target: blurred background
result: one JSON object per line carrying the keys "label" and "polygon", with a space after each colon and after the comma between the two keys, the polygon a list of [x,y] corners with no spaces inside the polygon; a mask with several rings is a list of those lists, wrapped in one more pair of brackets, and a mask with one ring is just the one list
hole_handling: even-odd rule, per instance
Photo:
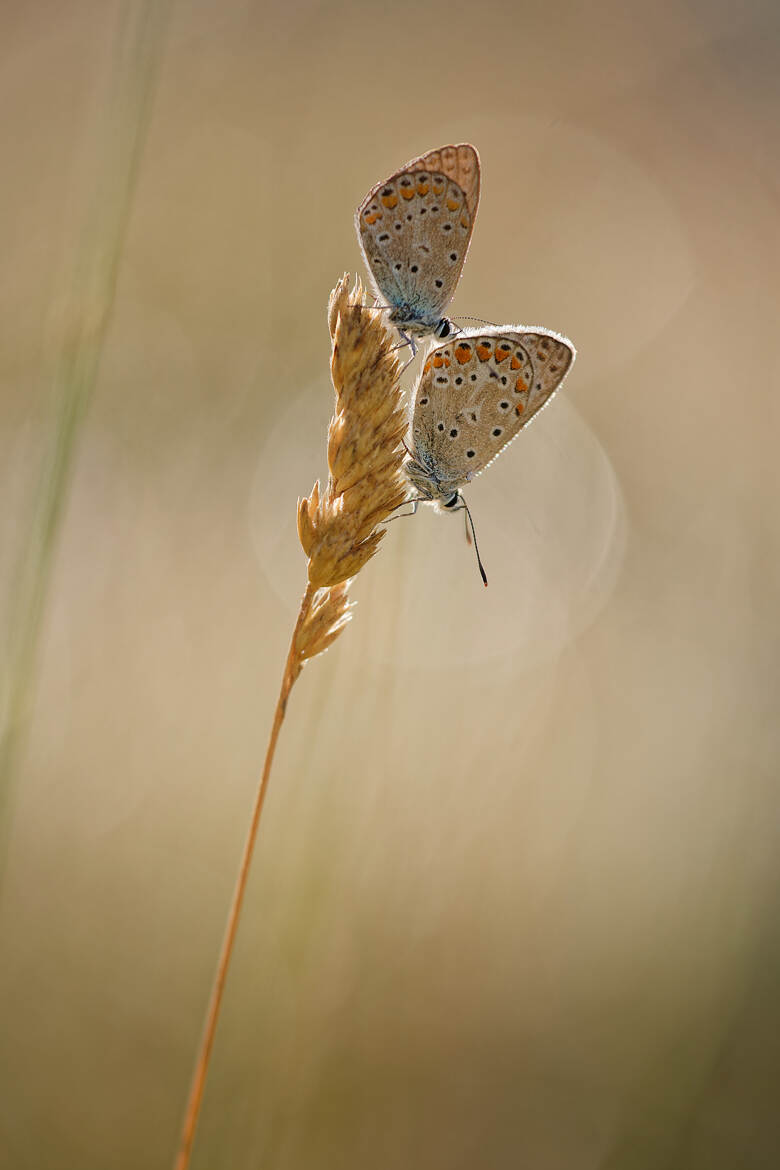
{"label": "blurred background", "polygon": [[[175,7],[160,37],[157,81],[130,199],[114,307],[91,406],[81,427],[41,626],[34,701],[6,812],[0,917],[0,1165],[11,1170],[131,1170],[171,1165],[219,944],[306,567],[295,532],[295,502],[325,470],[325,430],[331,407],[326,298],[342,271],[363,272],[351,216],[368,188],[421,151],[471,140],[481,152],[484,188],[471,249],[451,313],[553,328],[573,338],[580,356],[557,401],[468,493],[491,586],[484,591],[459,519],[425,513],[392,526],[381,552],[355,583],[355,622],[295,686],[279,747],[191,1166],[200,1170],[323,1169],[762,1170],[780,1163],[780,895],[778,891],[778,386],[780,10],[774,0],[481,4],[201,1]],[[107,145],[100,130],[130,4],[77,1],[0,7],[0,569],[4,630],[15,620],[13,579],[31,534],[37,486],[54,433],[64,303]]]}

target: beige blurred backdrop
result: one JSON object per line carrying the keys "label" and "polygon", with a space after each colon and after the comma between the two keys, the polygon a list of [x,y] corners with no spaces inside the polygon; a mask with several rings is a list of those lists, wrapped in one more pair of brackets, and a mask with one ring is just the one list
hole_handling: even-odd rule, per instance
{"label": "beige blurred backdrop", "polygon": [[[210,982],[306,565],[295,537],[295,502],[323,472],[330,405],[326,297],[343,270],[362,271],[351,215],[368,188],[413,155],[451,141],[473,140],[483,157],[483,202],[452,313],[551,327],[573,338],[580,356],[557,402],[468,493],[491,586],[483,590],[459,520],[428,513],[392,526],[382,551],[356,582],[353,626],[298,682],[282,735],[193,1158],[196,1170],[440,1170],[763,1170],[780,1164],[780,941],[778,929],[778,385],[780,10],[774,0],[569,3],[286,3],[202,0],[174,8],[122,258],[116,308],[64,515],[41,642],[36,702],[20,767],[0,911],[0,1165],[11,1170],[162,1170],[171,1164]],[[0,534],[4,619],[52,423],[52,330],[64,267],[88,192],[95,125],[120,9],[76,0],[0,8]]]}

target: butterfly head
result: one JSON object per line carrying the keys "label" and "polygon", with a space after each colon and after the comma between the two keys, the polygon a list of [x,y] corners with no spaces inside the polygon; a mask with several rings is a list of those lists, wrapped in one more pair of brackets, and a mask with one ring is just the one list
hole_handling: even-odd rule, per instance
{"label": "butterfly head", "polygon": [[417,449],[404,464],[404,471],[409,482],[421,502],[428,502],[434,505],[438,511],[456,509],[462,499],[460,495],[459,486],[451,481],[444,481],[440,479],[435,468],[425,456],[425,452]]}
{"label": "butterfly head", "polygon": [[389,319],[402,333],[419,338],[427,338],[432,336],[438,339],[445,339],[454,335],[458,330],[448,318],[422,312],[408,305],[402,305],[394,308],[390,314]]}
{"label": "butterfly head", "polygon": [[453,335],[456,331],[455,327],[451,321],[445,317],[442,317],[438,322],[434,330],[434,335],[438,338],[446,338]]}

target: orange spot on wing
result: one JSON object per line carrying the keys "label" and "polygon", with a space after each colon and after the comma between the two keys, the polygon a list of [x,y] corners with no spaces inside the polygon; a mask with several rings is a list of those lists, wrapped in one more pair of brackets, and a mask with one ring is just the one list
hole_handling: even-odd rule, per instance
{"label": "orange spot on wing", "polygon": [[471,347],[461,343],[455,347],[455,354],[456,358],[460,364],[464,364],[471,359]]}
{"label": "orange spot on wing", "polygon": [[379,219],[381,218],[381,213],[371,213],[367,212],[364,217],[367,224],[372,225]]}
{"label": "orange spot on wing", "polygon": [[446,205],[449,210],[453,211],[457,210],[460,205],[459,201],[449,198],[446,201]]}
{"label": "orange spot on wing", "polygon": [[433,186],[433,190],[434,194],[439,195],[444,191],[444,183],[442,182],[436,183],[438,182],[434,181]]}
{"label": "orange spot on wing", "polygon": [[423,372],[424,374],[429,372],[431,368],[431,363],[430,359],[428,360],[427,360],[423,368]]}
{"label": "orange spot on wing", "polygon": [[492,352],[489,345],[482,343],[476,345],[476,352],[479,360],[484,362],[490,357]]}
{"label": "orange spot on wing", "polygon": [[515,405],[515,411],[518,416],[522,414],[524,410],[524,405],[521,401]]}
{"label": "orange spot on wing", "polygon": [[422,196],[426,195],[429,190],[429,183],[425,181],[418,180],[417,187],[417,193]]}
{"label": "orange spot on wing", "polygon": [[395,208],[398,202],[397,194],[392,194],[390,195],[381,197],[382,202],[385,207],[391,209]]}
{"label": "orange spot on wing", "polygon": [[460,224],[462,227],[467,229],[470,225],[470,222],[467,216],[463,215],[460,220]]}
{"label": "orange spot on wing", "polygon": [[433,364],[434,368],[441,368],[444,364],[444,359],[441,355],[437,354],[433,358]]}
{"label": "orange spot on wing", "polygon": [[506,359],[509,355],[510,351],[498,346],[497,346],[495,350],[495,358],[497,363],[499,363]]}
{"label": "orange spot on wing", "polygon": [[412,187],[401,187],[401,193],[404,199],[408,201],[414,197],[415,193],[415,189]]}
{"label": "orange spot on wing", "polygon": [[526,392],[528,388],[528,385],[522,377],[523,376],[518,376],[516,383],[516,388],[517,392],[522,393]]}
{"label": "orange spot on wing", "polygon": [[512,355],[511,368],[514,370],[521,368],[522,364],[520,360],[518,359],[516,355]]}

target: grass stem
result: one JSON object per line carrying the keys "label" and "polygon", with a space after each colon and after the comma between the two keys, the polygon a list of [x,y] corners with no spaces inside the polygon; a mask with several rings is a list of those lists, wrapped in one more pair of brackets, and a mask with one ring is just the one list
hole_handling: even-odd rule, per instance
{"label": "grass stem", "polygon": [[65,306],[65,319],[54,374],[56,422],[34,507],[30,531],[17,568],[9,609],[10,618],[5,650],[5,700],[0,729],[0,876],[4,871],[10,832],[15,774],[25,739],[34,697],[39,645],[56,550],[79,440],[93,392],[113,310],[118,270],[164,42],[168,0],[126,0],[119,14],[107,91],[102,97],[103,113],[83,237],[74,259]]}
{"label": "grass stem", "polygon": [[298,635],[310,612],[315,590],[312,585],[308,585],[302,600],[287,659],[268,743],[263,770],[258,788],[232,899],[195,1067],[174,1170],[188,1170],[194,1138],[200,1112],[207,1074],[246,887],[279,734],[285,716],[288,699],[294,682],[300,672],[300,660],[297,648]]}

